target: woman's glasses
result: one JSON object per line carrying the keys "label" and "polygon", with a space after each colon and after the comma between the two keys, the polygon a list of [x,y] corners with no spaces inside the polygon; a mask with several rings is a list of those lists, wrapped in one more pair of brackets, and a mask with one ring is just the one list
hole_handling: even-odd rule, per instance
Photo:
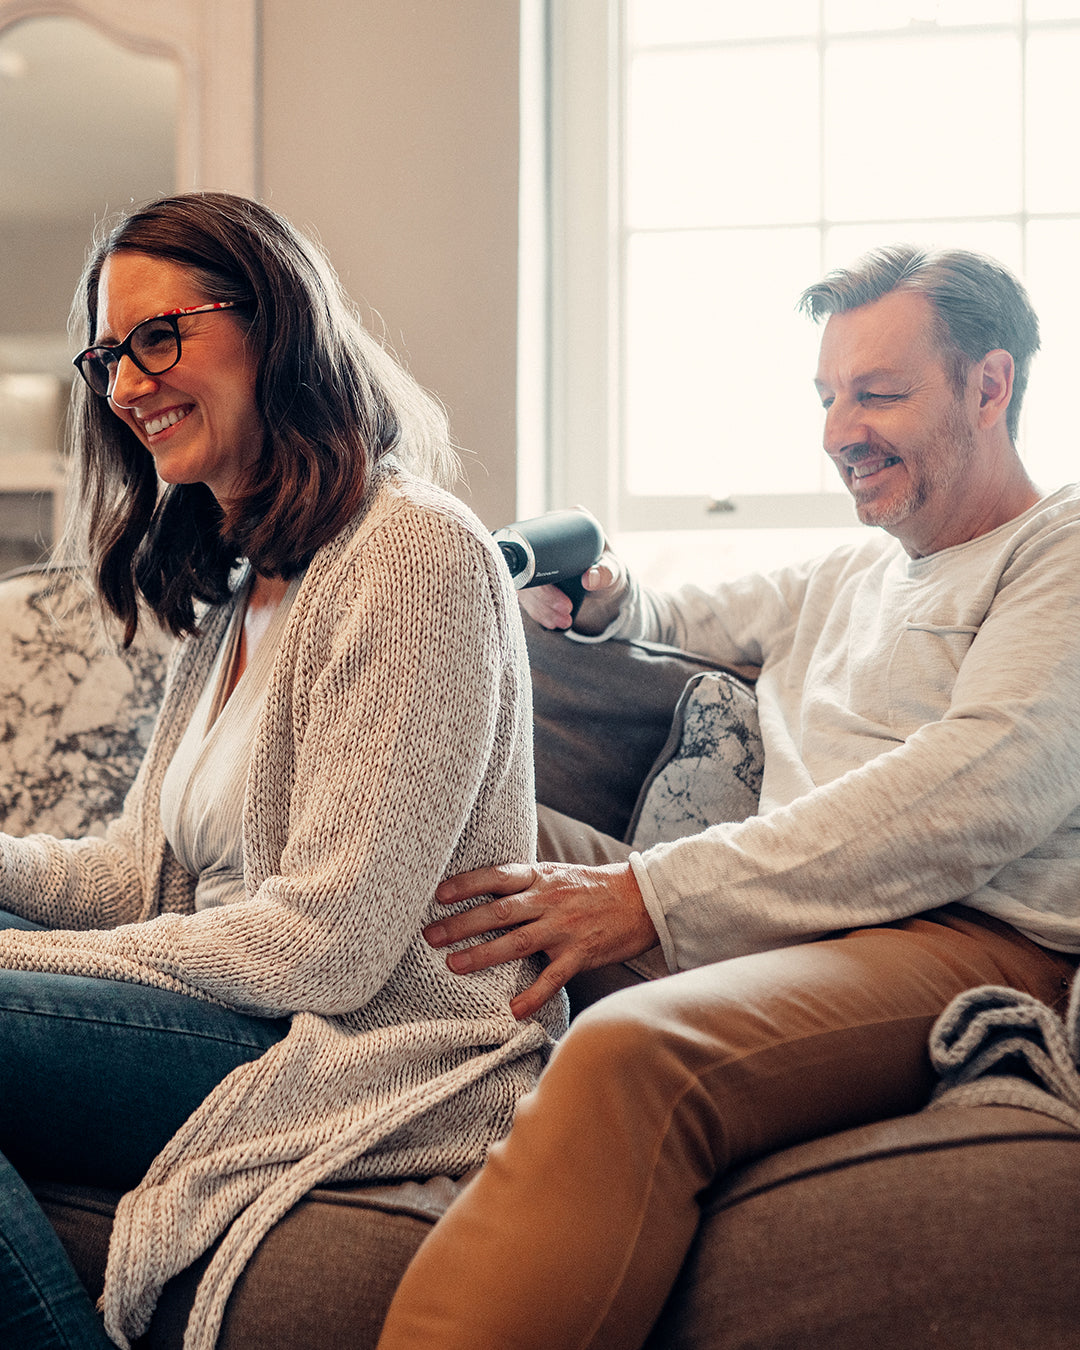
{"label": "woman's glasses", "polygon": [[91,346],[74,358],[73,363],[88,386],[97,395],[107,397],[113,385],[120,360],[126,355],[145,374],[153,376],[165,373],[180,361],[182,352],[179,322],[181,318],[195,314],[217,312],[234,308],[236,302],[218,302],[200,306],[174,309],[144,320],[134,327],[120,344]]}

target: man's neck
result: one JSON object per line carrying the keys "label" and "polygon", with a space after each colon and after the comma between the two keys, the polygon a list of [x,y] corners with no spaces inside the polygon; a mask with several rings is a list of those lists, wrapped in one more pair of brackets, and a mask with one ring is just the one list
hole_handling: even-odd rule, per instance
{"label": "man's neck", "polygon": [[1031,479],[1010,443],[1005,464],[1000,473],[988,473],[985,480],[994,489],[976,494],[970,502],[957,501],[957,511],[942,522],[920,522],[917,517],[903,523],[893,532],[911,558],[923,557],[970,541],[994,530],[1023,514],[1038,502],[1043,494]]}

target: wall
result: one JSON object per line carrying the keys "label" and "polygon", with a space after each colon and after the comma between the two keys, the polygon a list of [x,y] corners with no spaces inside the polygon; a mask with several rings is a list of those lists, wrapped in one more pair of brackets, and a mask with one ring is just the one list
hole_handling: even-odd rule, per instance
{"label": "wall", "polygon": [[438,394],[449,410],[454,437],[465,450],[468,485],[461,492],[491,529],[515,517],[519,19],[515,0],[261,0],[261,194],[298,225],[317,233],[353,298],[379,313],[391,344],[422,384]]}
{"label": "wall", "polygon": [[2,305],[0,309],[0,333],[26,335],[36,334],[57,335],[65,332],[75,286],[85,261],[88,244],[95,222],[88,212],[87,218],[69,222],[22,223],[6,221],[0,224],[0,247],[2,251]]}

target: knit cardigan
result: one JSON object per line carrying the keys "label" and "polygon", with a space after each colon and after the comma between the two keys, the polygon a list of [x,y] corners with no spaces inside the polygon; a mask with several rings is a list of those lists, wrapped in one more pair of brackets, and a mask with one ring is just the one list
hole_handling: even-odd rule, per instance
{"label": "knit cardigan", "polygon": [[202,1103],[120,1203],[113,1228],[103,1305],[108,1333],[120,1347],[146,1330],[163,1284],[223,1237],[198,1290],[185,1339],[186,1350],[211,1350],[234,1282],[267,1230],[309,1189],[326,1181],[463,1174],[509,1126],[516,1102],[532,1086],[566,1013],[558,999],[531,1022],[517,1023],[508,1002],[536,976],[524,961],[456,977],[419,934],[438,910],[432,895],[441,878],[487,864],[532,858],[535,844],[529,676],[519,615],[506,570],[486,531],[459,501],[386,465],[375,471],[358,519],[314,556],[283,631],[253,748],[244,806],[245,899],[195,913],[194,878],[182,870],[163,837],[158,806],[162,777],[195,705],[236,601],[207,613],[199,637],[178,643],[152,743],[120,817],[103,837],[63,842],[44,836],[0,840],[0,901],[49,931],[0,931],[0,966],[93,976],[153,985],[263,1016],[292,1015],[289,1033],[255,1062],[236,1068]]}

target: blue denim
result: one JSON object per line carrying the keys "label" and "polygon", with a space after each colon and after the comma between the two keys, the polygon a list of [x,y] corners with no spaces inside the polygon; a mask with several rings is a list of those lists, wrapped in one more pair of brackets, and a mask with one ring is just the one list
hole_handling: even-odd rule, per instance
{"label": "blue denim", "polygon": [[[24,1175],[125,1190],[137,1185],[154,1156],[213,1088],[238,1065],[252,1061],[286,1034],[290,1019],[261,1019],[166,991],[123,982],[45,973],[0,970],[0,1345],[35,1350],[56,1347],[96,1350],[111,1346],[100,1319],[46,1217],[23,1180]],[[32,924],[0,911],[0,927],[34,928]]]}

